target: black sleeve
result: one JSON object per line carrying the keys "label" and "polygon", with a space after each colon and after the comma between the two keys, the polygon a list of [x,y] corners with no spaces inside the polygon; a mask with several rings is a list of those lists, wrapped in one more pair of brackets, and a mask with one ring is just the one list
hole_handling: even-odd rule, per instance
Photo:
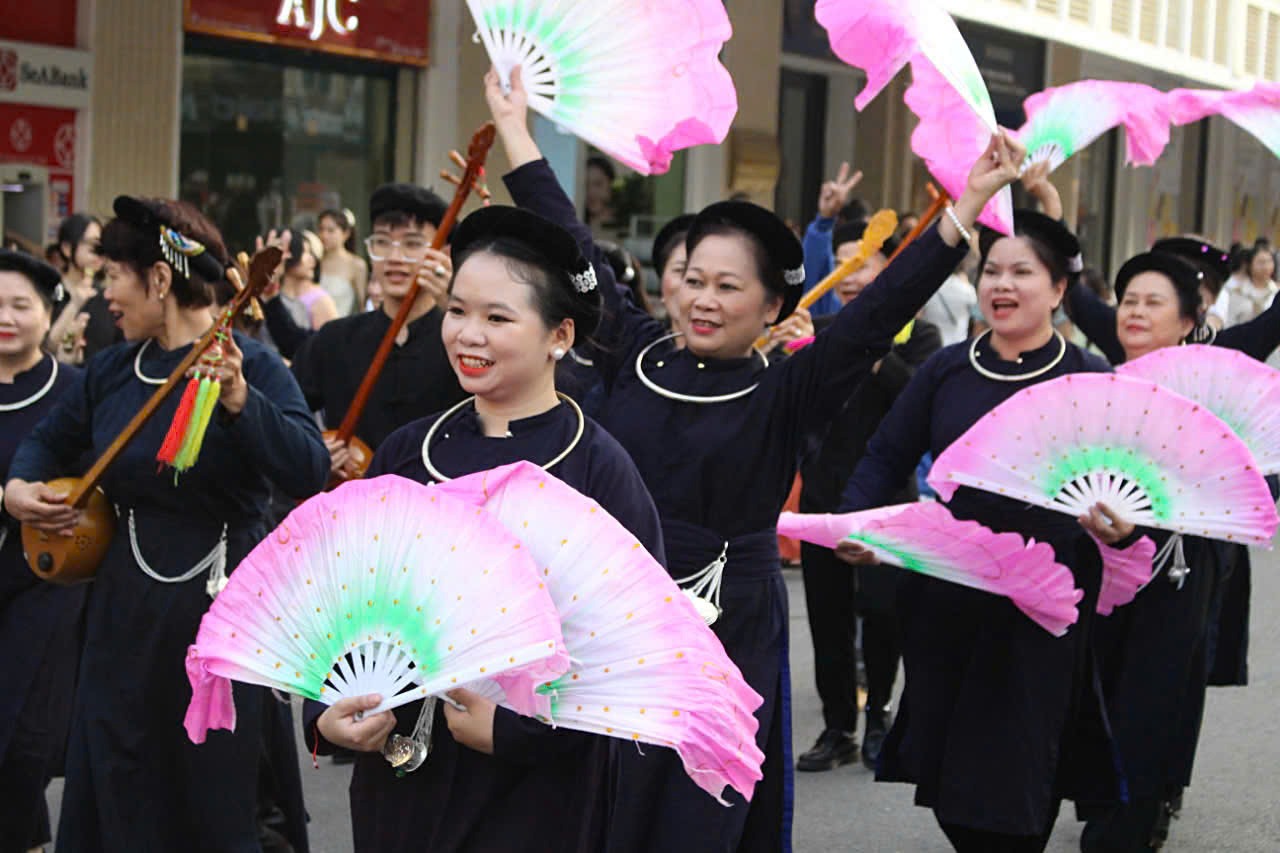
{"label": "black sleeve", "polygon": [[284,358],[293,359],[298,350],[313,334],[313,330],[297,325],[280,298],[265,301],[262,305],[266,326],[277,349]]}
{"label": "black sleeve", "polygon": [[1092,290],[1075,280],[1068,285],[1066,297],[1068,314],[1074,323],[1105,356],[1112,365],[1125,362],[1125,353],[1119,341],[1116,329],[1116,310],[1101,299]]}
{"label": "black sleeve", "polygon": [[893,399],[906,387],[917,368],[942,347],[941,333],[935,325],[917,319],[913,332],[906,343],[894,347],[881,362],[878,370],[873,374],[872,381]]}
{"label": "black sleeve", "polygon": [[1266,361],[1274,350],[1280,345],[1280,298],[1276,298],[1268,308],[1252,320],[1220,330],[1213,344],[1242,352],[1260,361]]}

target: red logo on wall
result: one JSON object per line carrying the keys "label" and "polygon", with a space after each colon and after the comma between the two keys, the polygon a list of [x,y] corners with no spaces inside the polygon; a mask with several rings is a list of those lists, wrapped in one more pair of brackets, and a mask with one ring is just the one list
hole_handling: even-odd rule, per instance
{"label": "red logo on wall", "polygon": [[393,63],[423,66],[428,64],[430,0],[379,0],[373,3],[354,0],[185,0],[185,25],[187,30],[236,39],[244,39],[349,55]]}
{"label": "red logo on wall", "polygon": [[18,57],[15,51],[7,49],[0,49],[0,90],[7,91],[13,91],[17,88],[18,76]]}

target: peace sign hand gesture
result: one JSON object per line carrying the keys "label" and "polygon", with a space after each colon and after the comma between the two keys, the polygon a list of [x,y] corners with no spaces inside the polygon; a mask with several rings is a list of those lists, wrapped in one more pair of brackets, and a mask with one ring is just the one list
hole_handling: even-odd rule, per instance
{"label": "peace sign hand gesture", "polygon": [[847,203],[851,192],[863,180],[863,173],[859,170],[850,175],[850,167],[848,162],[842,162],[835,180],[825,181],[821,188],[818,203],[818,215],[825,218],[834,218]]}

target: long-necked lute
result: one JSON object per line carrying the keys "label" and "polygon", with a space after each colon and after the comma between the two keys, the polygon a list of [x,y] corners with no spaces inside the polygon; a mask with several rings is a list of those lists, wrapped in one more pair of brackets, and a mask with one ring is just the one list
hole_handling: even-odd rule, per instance
{"label": "long-necked lute", "polygon": [[[409,289],[381,342],[361,383],[338,428],[324,433],[325,440],[335,440],[346,445],[351,453],[351,463],[345,476],[335,476],[330,483],[330,488],[348,479],[362,478],[373,456],[370,446],[355,435],[356,428],[399,335],[407,322],[421,289],[418,280],[418,274],[425,263],[425,258],[415,270]],[[482,178],[485,159],[495,137],[495,128],[492,122],[487,122],[474,133],[469,145],[461,177],[455,180],[457,190],[435,233],[431,248],[438,251],[444,246],[466,199]]]}
{"label": "long-necked lute", "polygon": [[239,315],[263,289],[283,259],[281,249],[269,246],[255,254],[249,266],[247,285],[236,294],[210,329],[194,345],[180,363],[85,474],[78,478],[58,478],[46,484],[64,498],[66,503],[83,511],[71,537],[46,532],[25,524],[21,528],[22,545],[29,566],[38,577],[56,584],[69,585],[92,580],[109,546],[115,530],[115,512],[98,485],[108,469],[214,343],[222,330],[230,330]]}

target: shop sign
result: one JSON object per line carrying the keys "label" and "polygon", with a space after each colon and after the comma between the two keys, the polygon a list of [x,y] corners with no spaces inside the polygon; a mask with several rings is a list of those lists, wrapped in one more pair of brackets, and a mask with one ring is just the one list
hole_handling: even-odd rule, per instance
{"label": "shop sign", "polygon": [[0,40],[0,102],[20,103],[76,109],[87,108],[89,101],[91,70],[91,54],[86,51]]}
{"label": "shop sign", "polygon": [[186,0],[185,25],[188,31],[337,53],[396,63],[425,66],[428,62],[430,0]]}

